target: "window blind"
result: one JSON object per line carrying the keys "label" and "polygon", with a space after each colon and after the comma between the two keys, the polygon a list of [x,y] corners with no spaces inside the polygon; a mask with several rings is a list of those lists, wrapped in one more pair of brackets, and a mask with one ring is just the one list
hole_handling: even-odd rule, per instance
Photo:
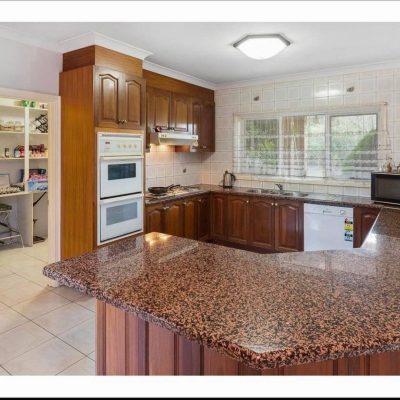
{"label": "window blind", "polygon": [[352,114],[345,113],[339,114],[322,113],[295,115],[282,115],[272,118],[255,118],[247,117],[240,120],[239,128],[235,136],[233,164],[234,172],[241,174],[300,177],[311,177],[345,179],[369,179],[371,171],[379,169],[381,162],[390,152],[390,145],[386,131],[378,132],[378,123],[379,117],[377,112],[361,112]]}

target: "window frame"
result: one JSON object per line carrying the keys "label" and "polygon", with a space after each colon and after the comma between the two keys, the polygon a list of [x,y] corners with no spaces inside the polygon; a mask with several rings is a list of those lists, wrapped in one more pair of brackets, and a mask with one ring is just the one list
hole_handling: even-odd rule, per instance
{"label": "window frame", "polygon": [[[381,154],[380,147],[383,141],[382,133],[386,135],[390,145],[390,137],[387,131],[387,103],[382,103],[378,104],[357,106],[348,106],[325,109],[289,110],[283,110],[280,112],[258,113],[240,113],[234,114],[234,121],[233,166],[235,169],[235,156],[237,156],[239,150],[236,144],[242,133],[244,128],[244,121],[249,120],[278,119],[278,163],[276,175],[265,175],[239,172],[234,170],[235,174],[240,175],[253,175],[268,178],[280,178],[291,179],[302,178],[316,180],[359,181],[366,181],[366,179],[356,178],[338,178],[334,177],[329,174],[331,161],[331,148],[330,144],[331,130],[331,118],[334,117],[358,115],[367,115],[374,114],[377,118],[377,125],[378,143],[377,147],[378,157],[378,161],[387,158]],[[301,176],[282,175],[283,167],[283,159],[282,155],[283,147],[283,126],[282,122],[284,117],[309,116],[314,116],[321,115],[325,116],[325,169],[323,177]],[[304,164],[304,171],[307,171],[306,142],[306,137],[305,135]]]}

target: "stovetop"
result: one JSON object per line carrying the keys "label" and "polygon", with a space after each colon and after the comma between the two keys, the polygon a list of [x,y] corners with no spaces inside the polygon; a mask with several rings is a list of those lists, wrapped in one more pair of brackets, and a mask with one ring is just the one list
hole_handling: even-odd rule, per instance
{"label": "stovetop", "polygon": [[145,193],[145,199],[160,199],[172,197],[190,193],[200,191],[201,189],[197,186],[178,186],[168,190],[165,194],[155,195],[157,194],[152,194],[148,192]]}

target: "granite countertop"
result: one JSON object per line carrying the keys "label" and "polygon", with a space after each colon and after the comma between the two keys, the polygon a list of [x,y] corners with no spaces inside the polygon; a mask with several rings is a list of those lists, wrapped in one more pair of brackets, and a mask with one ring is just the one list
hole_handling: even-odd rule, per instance
{"label": "granite countertop", "polygon": [[145,203],[147,206],[161,204],[165,202],[182,199],[208,193],[219,193],[243,195],[269,198],[294,200],[306,203],[323,204],[341,206],[350,206],[354,207],[359,206],[364,206],[381,208],[382,205],[375,203],[368,197],[338,195],[314,193],[307,193],[307,197],[298,197],[276,194],[252,193],[248,191],[253,189],[251,188],[234,187],[229,190],[217,185],[208,185],[202,184],[197,186],[199,190],[186,193],[156,198],[146,198]]}
{"label": "granite countertop", "polygon": [[385,351],[400,350],[400,209],[384,207],[361,249],[273,254],[259,254],[157,233],[123,240],[84,255],[44,267],[45,275],[149,321],[204,344],[256,368],[273,368]]}

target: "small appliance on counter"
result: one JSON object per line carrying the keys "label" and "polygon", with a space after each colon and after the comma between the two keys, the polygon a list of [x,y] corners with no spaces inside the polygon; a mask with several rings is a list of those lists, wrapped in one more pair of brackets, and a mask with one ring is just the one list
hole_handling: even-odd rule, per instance
{"label": "small appliance on counter", "polygon": [[400,203],[400,173],[396,172],[371,172],[371,200],[382,203],[394,204],[399,205]]}
{"label": "small appliance on counter", "polygon": [[109,241],[143,231],[143,209],[144,205],[143,180],[143,161],[144,157],[143,134],[98,133],[98,182],[97,195],[98,207],[98,245],[103,244]]}
{"label": "small appliance on counter", "polygon": [[234,183],[236,180],[236,178],[234,174],[227,171],[225,171],[223,177],[222,186],[225,188],[232,188]]}

